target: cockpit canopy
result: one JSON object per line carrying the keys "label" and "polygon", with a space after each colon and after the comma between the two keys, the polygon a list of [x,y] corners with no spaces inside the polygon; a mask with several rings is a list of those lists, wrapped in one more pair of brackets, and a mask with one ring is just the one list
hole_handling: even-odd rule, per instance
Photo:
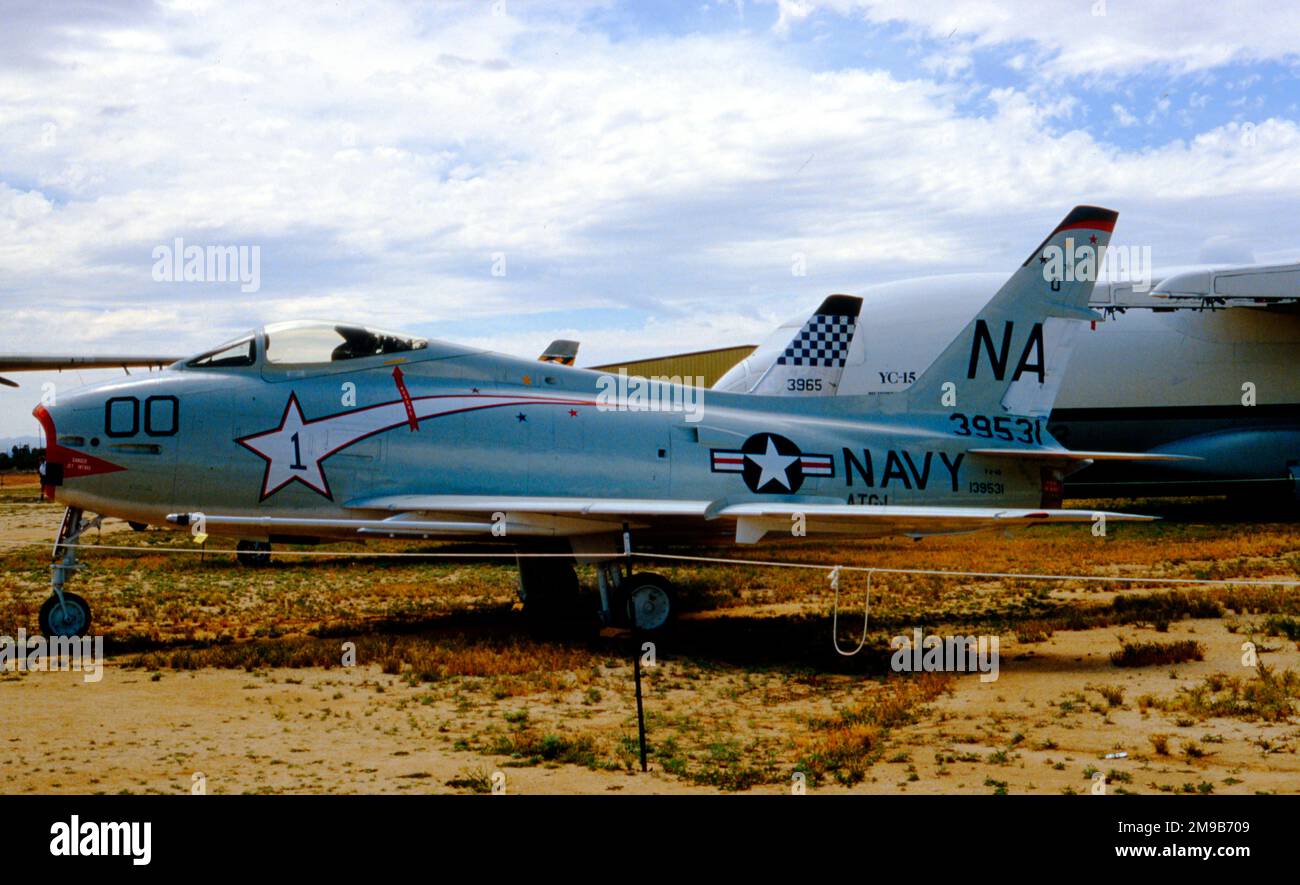
{"label": "cockpit canopy", "polygon": [[269,325],[262,329],[265,359],[270,363],[310,364],[335,362],[372,356],[402,353],[425,349],[428,343],[425,339],[356,325],[307,322],[290,322]]}
{"label": "cockpit canopy", "polygon": [[425,349],[429,346],[426,339],[357,325],[302,321],[271,324],[256,332],[248,333],[188,360],[185,365],[191,368],[223,368],[255,365],[258,358],[259,342],[262,359],[268,364],[305,365],[320,365],[367,357],[411,352]]}

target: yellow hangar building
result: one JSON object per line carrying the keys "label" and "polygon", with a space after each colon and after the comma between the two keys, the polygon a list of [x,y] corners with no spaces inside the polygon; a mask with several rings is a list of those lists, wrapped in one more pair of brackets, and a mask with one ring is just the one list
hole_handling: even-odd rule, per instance
{"label": "yellow hangar building", "polygon": [[625,369],[628,375],[646,377],[663,376],[668,377],[679,376],[687,383],[698,376],[702,378],[704,387],[710,387],[724,374],[741,360],[748,356],[756,349],[756,345],[742,345],[730,347],[635,360],[612,364],[587,367],[593,370],[615,373]]}

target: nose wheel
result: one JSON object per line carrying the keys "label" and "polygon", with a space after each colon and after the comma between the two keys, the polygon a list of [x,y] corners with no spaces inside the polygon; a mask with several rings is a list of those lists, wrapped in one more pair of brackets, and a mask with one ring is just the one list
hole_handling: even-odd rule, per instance
{"label": "nose wheel", "polygon": [[81,508],[69,507],[65,512],[52,553],[51,595],[42,606],[39,613],[39,624],[42,634],[47,637],[81,637],[89,632],[91,621],[90,607],[84,598],[64,590],[66,583],[80,566],[77,560],[77,552],[82,534],[88,529],[99,525],[102,517],[84,520]]}
{"label": "nose wheel", "polygon": [[44,602],[39,613],[39,624],[42,635],[46,637],[81,637],[89,632],[91,621],[91,614],[89,605],[83,598],[73,593],[63,592],[61,601],[58,596],[52,595]]}

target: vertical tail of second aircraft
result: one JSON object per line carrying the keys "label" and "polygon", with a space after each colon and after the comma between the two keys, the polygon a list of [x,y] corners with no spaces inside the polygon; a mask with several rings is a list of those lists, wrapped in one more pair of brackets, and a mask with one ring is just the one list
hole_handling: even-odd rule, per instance
{"label": "vertical tail of second aircraft", "polygon": [[838,294],[827,297],[777,356],[749,392],[764,395],[787,396],[835,396],[845,368],[851,344],[857,329],[862,302],[860,297]]}

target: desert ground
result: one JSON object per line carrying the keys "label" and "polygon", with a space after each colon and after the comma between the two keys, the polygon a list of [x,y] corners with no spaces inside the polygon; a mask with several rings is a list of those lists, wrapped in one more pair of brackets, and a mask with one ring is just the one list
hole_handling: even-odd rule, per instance
{"label": "desert ground", "polygon": [[[427,552],[431,558],[283,558],[260,570],[237,566],[226,542],[211,540],[200,553],[187,536],[155,529],[139,533],[111,520],[87,540],[144,551],[89,551],[71,589],[90,600],[108,655],[101,681],[66,672],[0,672],[0,793],[350,793],[452,792],[561,793],[807,792],[1076,794],[1300,792],[1300,588],[1176,584],[1174,578],[1296,581],[1300,571],[1300,524],[1211,502],[1106,502],[1113,509],[1166,513],[1161,523],[1112,525],[1102,538],[1083,528],[1044,528],[1024,533],[678,552],[852,566],[1155,577],[1168,585],[875,574],[866,647],[856,658],[836,655],[831,642],[832,595],[824,571],[661,561],[642,563],[679,583],[682,617],[655,645],[643,673],[650,771],[638,768],[631,636],[615,629],[559,639],[534,636],[517,607],[513,561],[465,556],[488,548],[376,545],[327,548],[344,552]],[[62,510],[41,501],[32,478],[8,476],[0,487],[0,634],[37,633],[37,611],[48,594],[49,546]],[[972,673],[912,674],[892,671],[890,639],[921,626],[927,634],[997,636],[1002,657],[996,681]],[[841,578],[840,644],[853,648],[861,634],[865,576],[847,571]]]}

